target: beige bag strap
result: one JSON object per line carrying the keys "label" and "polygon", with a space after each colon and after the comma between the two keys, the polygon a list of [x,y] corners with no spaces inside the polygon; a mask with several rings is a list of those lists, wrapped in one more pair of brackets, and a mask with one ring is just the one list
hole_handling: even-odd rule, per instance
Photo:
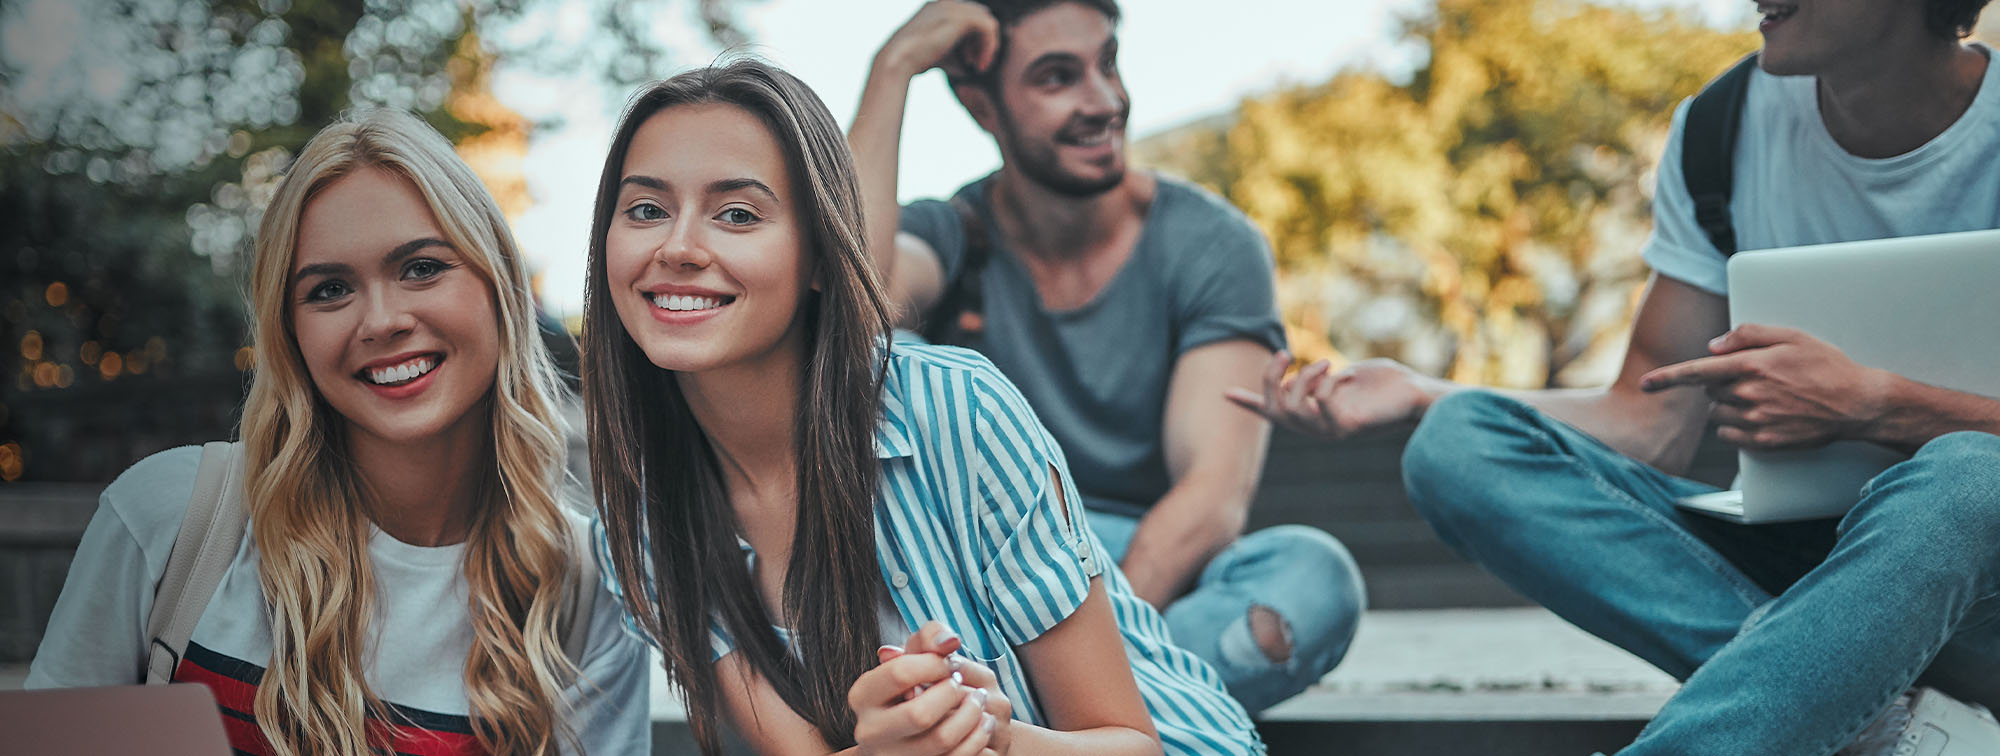
{"label": "beige bag strap", "polygon": [[239,548],[247,523],[247,511],[242,499],[241,443],[211,442],[205,445],[188,510],[168,559],[166,570],[156,591],[148,622],[149,648],[145,679],[147,685],[170,683],[202,612],[208,605]]}
{"label": "beige bag strap", "polygon": [[571,546],[581,553],[576,580],[559,616],[557,629],[562,647],[571,663],[581,669],[588,640],[588,623],[594,615],[594,608],[599,592],[599,583],[602,578],[596,557],[596,550],[590,540],[590,530],[585,528],[583,538]]}

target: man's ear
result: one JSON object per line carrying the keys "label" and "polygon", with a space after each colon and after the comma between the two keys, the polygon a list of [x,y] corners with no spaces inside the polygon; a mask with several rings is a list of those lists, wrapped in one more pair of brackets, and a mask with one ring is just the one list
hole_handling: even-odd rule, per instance
{"label": "man's ear", "polygon": [[954,95],[975,121],[979,127],[991,135],[997,136],[999,131],[998,104],[988,88],[976,82],[962,82],[951,85]]}

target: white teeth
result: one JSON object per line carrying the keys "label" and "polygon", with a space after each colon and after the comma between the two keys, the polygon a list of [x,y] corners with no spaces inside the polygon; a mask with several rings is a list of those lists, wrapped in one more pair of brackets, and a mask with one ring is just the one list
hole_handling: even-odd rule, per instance
{"label": "white teeth", "polygon": [[724,302],[722,298],[711,297],[676,295],[653,295],[652,302],[656,307],[673,311],[694,311],[710,309],[722,306]]}
{"label": "white teeth", "polygon": [[427,374],[436,366],[433,360],[427,357],[420,357],[405,363],[384,368],[367,370],[370,382],[380,385],[396,384],[409,381]]}

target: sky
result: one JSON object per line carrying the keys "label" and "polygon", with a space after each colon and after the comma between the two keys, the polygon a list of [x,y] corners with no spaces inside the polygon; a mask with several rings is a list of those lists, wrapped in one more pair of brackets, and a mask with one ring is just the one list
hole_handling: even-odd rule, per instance
{"label": "sky", "polygon": [[[1120,31],[1120,67],[1133,103],[1128,133],[1136,140],[1197,118],[1225,111],[1243,98],[1286,85],[1321,82],[1346,67],[1370,67],[1395,74],[1419,65],[1421,52],[1396,43],[1398,19],[1428,6],[1423,0],[1234,0],[1224,3],[1173,0],[1125,0]],[[562,121],[532,138],[524,168],[535,205],[515,221],[515,233],[542,275],[543,304],[560,317],[581,312],[588,226],[594,183],[626,92],[539,77],[502,66],[494,82],[499,99],[532,119]],[[922,4],[916,0],[749,0],[738,13],[755,43],[746,50],[787,69],[812,86],[843,125],[850,121],[875,50]],[[940,73],[932,71],[913,82],[904,128],[898,190],[902,200],[949,195],[959,186],[998,167],[999,159],[990,137],[978,129],[950,95]],[[675,46],[678,66],[701,65],[724,52],[702,37],[691,16],[661,20],[653,31]],[[1745,0],[1629,0],[1636,6],[1688,6],[1716,25],[1748,24],[1754,6]],[[580,24],[584,19],[556,19],[557,23]]]}

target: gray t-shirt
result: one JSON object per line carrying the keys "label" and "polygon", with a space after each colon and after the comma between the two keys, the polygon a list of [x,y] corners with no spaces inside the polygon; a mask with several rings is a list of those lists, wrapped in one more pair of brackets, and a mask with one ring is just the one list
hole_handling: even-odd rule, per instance
{"label": "gray t-shirt", "polygon": [[[1242,213],[1217,196],[1188,183],[1161,176],[1139,240],[1131,256],[1092,300],[1075,309],[1055,311],[1044,308],[1028,272],[1006,247],[992,218],[989,176],[964,187],[957,193],[979,211],[989,235],[989,258],[981,282],[985,329],[971,346],[986,355],[1021,390],[1064,451],[1087,507],[1139,516],[1169,490],[1162,440],[1163,416],[1173,365],[1182,352],[1210,343],[1241,338],[1275,350],[1286,343],[1275,304],[1274,258],[1266,240]],[[965,228],[948,201],[921,200],[902,208],[900,229],[924,240],[937,253],[947,282],[958,276],[965,253]]]}

